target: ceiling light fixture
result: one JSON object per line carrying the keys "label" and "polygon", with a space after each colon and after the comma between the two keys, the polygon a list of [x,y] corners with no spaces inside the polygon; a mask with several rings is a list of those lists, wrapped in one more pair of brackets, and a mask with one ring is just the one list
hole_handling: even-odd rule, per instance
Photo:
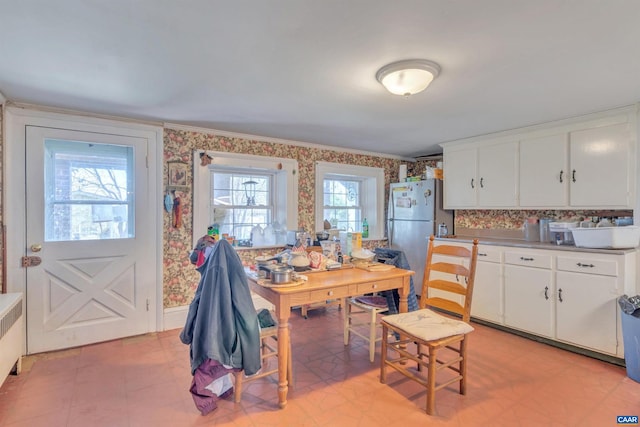
{"label": "ceiling light fixture", "polygon": [[434,62],[428,60],[418,59],[412,59],[395,62],[384,66],[376,74],[376,78],[391,94],[406,96],[412,95],[420,92],[426,89],[429,85],[440,73],[440,66]]}

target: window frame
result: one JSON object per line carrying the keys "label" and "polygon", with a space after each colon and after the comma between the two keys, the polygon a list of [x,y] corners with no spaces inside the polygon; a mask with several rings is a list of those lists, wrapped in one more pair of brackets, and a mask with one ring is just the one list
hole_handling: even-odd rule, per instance
{"label": "window frame", "polygon": [[[135,151],[132,146],[101,142],[66,140],[54,138],[45,138],[44,143],[45,160],[44,183],[45,199],[44,206],[45,210],[44,237],[44,242],[66,242],[78,240],[95,240],[128,239],[135,238],[135,201],[132,197],[131,189],[135,187],[135,175],[134,171],[135,157]],[[69,198],[59,198],[54,194],[58,184],[56,176],[58,169],[58,154],[67,155],[92,155],[101,154],[106,156],[110,154],[114,157],[124,159],[126,188],[124,192],[125,199],[109,199],[105,197],[95,199]],[[89,206],[93,212],[93,207],[115,205],[126,206],[127,210],[126,226],[127,236],[112,236],[107,237],[75,239],[71,238],[55,238],[53,228],[53,211],[56,206],[74,207],[83,205]],[[75,166],[80,169],[77,165],[84,162],[89,165],[102,164],[98,161],[93,163],[79,158],[67,160],[69,171]],[[73,173],[69,174],[69,186],[73,185]],[[72,221],[74,214],[70,213],[69,221]],[[70,189],[68,194],[72,194]]]}
{"label": "window frame", "polygon": [[316,161],[316,178],[315,217],[316,231],[322,231],[324,222],[324,182],[325,178],[335,179],[341,177],[348,179],[361,181],[360,198],[362,209],[362,217],[367,219],[369,227],[369,236],[366,240],[379,240],[384,239],[384,203],[385,185],[384,168],[342,164],[329,162]]}
{"label": "window frame", "polygon": [[[193,230],[192,234],[193,246],[204,233],[209,225],[209,210],[211,206],[211,170],[236,171],[240,173],[247,173],[252,170],[258,173],[267,173],[273,175],[272,187],[274,204],[273,209],[274,220],[277,220],[284,229],[293,230],[298,228],[298,162],[294,159],[270,157],[255,155],[199,150],[195,150],[193,158],[193,176],[194,180],[193,189]],[[211,164],[201,167],[200,153],[206,153],[211,159]],[[254,246],[252,247],[236,247],[240,250],[273,246]],[[283,245],[274,245],[278,247]]]}

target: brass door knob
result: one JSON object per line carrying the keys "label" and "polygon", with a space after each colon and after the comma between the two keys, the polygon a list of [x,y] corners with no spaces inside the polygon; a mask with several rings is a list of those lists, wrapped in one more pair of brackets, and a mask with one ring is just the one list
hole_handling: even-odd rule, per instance
{"label": "brass door knob", "polygon": [[42,245],[40,244],[32,244],[30,247],[31,251],[33,252],[37,252],[41,251],[42,247]]}

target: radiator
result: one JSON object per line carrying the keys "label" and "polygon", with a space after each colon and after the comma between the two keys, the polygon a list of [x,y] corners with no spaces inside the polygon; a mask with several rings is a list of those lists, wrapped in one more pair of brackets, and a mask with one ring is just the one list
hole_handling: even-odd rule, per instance
{"label": "radiator", "polygon": [[21,367],[21,361],[23,341],[22,295],[19,293],[10,293],[6,294],[0,294],[0,387],[8,375],[13,371],[19,374]]}

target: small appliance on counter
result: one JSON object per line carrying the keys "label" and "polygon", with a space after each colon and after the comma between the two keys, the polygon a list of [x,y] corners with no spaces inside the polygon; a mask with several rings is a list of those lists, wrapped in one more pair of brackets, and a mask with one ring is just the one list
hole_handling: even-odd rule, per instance
{"label": "small appliance on counter", "polygon": [[549,222],[549,228],[550,242],[559,245],[574,245],[574,241],[573,234],[571,229],[579,227],[579,222]]}

